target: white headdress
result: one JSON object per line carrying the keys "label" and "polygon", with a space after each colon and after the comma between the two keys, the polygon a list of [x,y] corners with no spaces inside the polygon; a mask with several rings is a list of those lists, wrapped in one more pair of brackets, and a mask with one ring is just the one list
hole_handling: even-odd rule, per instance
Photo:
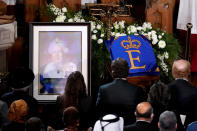
{"label": "white headdress", "polygon": [[123,131],[123,127],[124,121],[122,117],[119,117],[113,114],[109,114],[107,115],[106,115],[96,122],[94,127],[93,131]]}

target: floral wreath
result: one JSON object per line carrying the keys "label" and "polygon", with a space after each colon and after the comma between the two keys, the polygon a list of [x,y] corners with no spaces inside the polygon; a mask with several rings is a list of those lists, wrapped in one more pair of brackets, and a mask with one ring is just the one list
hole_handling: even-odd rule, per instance
{"label": "floral wreath", "polygon": [[[174,36],[159,28],[158,29],[154,29],[151,24],[152,23],[146,22],[145,21],[142,25],[136,24],[129,25],[124,22],[126,21],[120,21],[118,22],[114,22],[111,28],[111,36],[137,35],[143,35],[145,36],[151,41],[152,45],[157,61],[157,63],[160,69],[160,76],[163,81],[168,82],[172,80],[171,69],[172,62],[177,58],[178,60],[181,49],[177,39]],[[91,35],[92,45],[92,64],[97,66],[94,68],[96,66],[91,66],[93,67],[92,71],[96,71],[97,76],[98,76],[101,81],[105,78],[108,71],[107,71],[106,67],[106,63],[109,63],[110,59],[110,57],[104,43],[104,40],[106,40],[106,25],[101,21],[94,17],[86,16],[82,15],[82,12],[80,11],[76,13],[73,13],[70,11],[65,7],[61,8],[57,8],[54,4],[49,4],[47,9],[47,13],[50,19],[50,21],[57,22],[90,22],[91,24],[91,31],[92,37]]]}

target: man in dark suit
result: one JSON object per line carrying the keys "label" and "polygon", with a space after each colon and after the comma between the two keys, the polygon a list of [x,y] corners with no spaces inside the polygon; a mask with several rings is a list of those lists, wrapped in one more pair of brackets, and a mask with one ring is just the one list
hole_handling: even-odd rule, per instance
{"label": "man in dark suit", "polygon": [[[167,86],[169,87],[171,94],[170,106],[175,112],[175,113],[179,115],[182,114],[186,115],[186,119],[185,124],[187,124],[195,120],[197,120],[196,114],[197,108],[197,88],[191,85],[188,81],[188,77],[190,73],[190,64],[188,61],[184,60],[178,60],[174,62],[172,68],[172,74],[175,79],[175,80]],[[190,121],[187,121],[188,120]]]}
{"label": "man in dark suit", "polygon": [[153,109],[151,105],[149,104],[151,103],[146,102],[142,102],[138,104],[136,108],[135,114],[136,118],[136,122],[135,123],[124,127],[124,131],[153,131],[153,129],[151,125],[151,121],[152,121],[154,115],[153,114]]}
{"label": "man in dark suit", "polygon": [[145,93],[143,92],[142,88],[139,87],[131,84],[127,82],[126,78],[127,78],[129,71],[129,67],[127,61],[121,58],[117,58],[116,60],[112,61],[111,67],[112,71],[112,75],[114,79],[114,81],[110,83],[101,86],[99,89],[96,105],[98,110],[98,114],[101,116],[102,115],[113,113],[118,115],[124,118],[124,124],[130,124],[134,122],[135,122],[135,118],[134,113],[136,105],[146,99]]}
{"label": "man in dark suit", "polygon": [[158,126],[160,130],[161,131],[176,131],[177,127],[177,121],[175,113],[171,111],[165,111],[162,113],[161,114],[159,118]]}

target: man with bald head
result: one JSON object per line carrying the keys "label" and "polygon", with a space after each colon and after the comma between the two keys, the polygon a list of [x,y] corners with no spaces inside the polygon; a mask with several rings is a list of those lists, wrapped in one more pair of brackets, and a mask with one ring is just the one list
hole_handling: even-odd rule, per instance
{"label": "man with bald head", "polygon": [[[186,119],[187,120],[191,120],[189,121],[185,121],[188,123],[191,121],[195,120],[194,118],[197,118],[195,115],[197,110],[197,88],[193,86],[188,82],[188,78],[190,74],[190,64],[188,61],[184,60],[180,59],[182,60],[178,60],[174,61],[172,68],[172,74],[175,80],[171,83],[168,86],[170,90],[171,94],[171,98],[170,103],[172,110],[176,111],[177,114],[187,114]],[[191,116],[193,117],[190,117]]]}
{"label": "man with bald head", "polygon": [[151,121],[152,121],[154,115],[153,113],[153,109],[151,105],[149,104],[151,103],[146,102],[142,102],[137,105],[135,113],[134,113],[136,117],[136,122],[134,124],[128,125],[124,127],[124,131],[153,131],[153,129],[151,125]]}

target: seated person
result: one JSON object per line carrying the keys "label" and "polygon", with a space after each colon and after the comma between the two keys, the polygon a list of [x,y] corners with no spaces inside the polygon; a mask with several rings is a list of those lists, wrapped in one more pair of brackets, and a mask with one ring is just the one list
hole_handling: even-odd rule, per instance
{"label": "seated person", "polygon": [[25,102],[27,102],[29,109],[29,117],[30,117],[38,115],[38,104],[37,100],[33,97],[29,95],[29,89],[32,85],[34,78],[35,77],[33,71],[31,69],[24,67],[19,67],[15,69],[8,74],[8,80],[7,78],[8,84],[8,86],[14,91],[6,93],[2,95],[1,99],[5,102],[7,103],[8,107],[10,106],[13,101],[21,99],[25,100]]}
{"label": "seated person", "polygon": [[118,117],[117,115],[113,114],[110,114],[106,115],[100,118],[101,119],[97,121],[94,126],[93,131],[123,131],[123,129],[124,121],[122,117]]}
{"label": "seated person", "polygon": [[79,130],[80,120],[80,114],[79,112],[75,107],[71,106],[69,107],[68,107],[64,110],[63,115],[63,122],[65,127],[64,131],[77,131]]}
{"label": "seated person", "polygon": [[128,125],[124,127],[124,131],[154,131],[152,125],[151,127],[151,123],[153,119],[154,114],[153,113],[153,109],[151,105],[147,102],[142,102],[138,104],[136,108],[135,114],[136,118],[136,122],[134,124]]}
{"label": "seated person", "polygon": [[32,117],[28,119],[25,126],[25,131],[44,131],[44,125],[40,118],[36,117]]}
{"label": "seated person", "polygon": [[10,123],[8,123],[4,125],[3,124],[2,131],[14,131],[12,130],[19,131],[24,131],[25,129],[25,123],[27,119],[28,115],[29,108],[27,104],[24,100],[20,99],[21,100],[17,100],[13,102],[10,106],[8,113],[8,118],[10,119]]}
{"label": "seated person", "polygon": [[161,131],[176,131],[177,125],[177,121],[175,113],[171,111],[166,111],[162,113],[159,118],[158,126],[160,130]]}
{"label": "seated person", "polygon": [[147,101],[151,104],[154,110],[153,109],[154,115],[153,119],[151,123],[153,126],[154,130],[159,130],[157,126],[160,114],[166,110],[169,109],[169,104],[171,96],[170,92],[167,85],[166,85],[160,81],[157,82],[151,86],[150,91],[149,89],[148,97]]}

